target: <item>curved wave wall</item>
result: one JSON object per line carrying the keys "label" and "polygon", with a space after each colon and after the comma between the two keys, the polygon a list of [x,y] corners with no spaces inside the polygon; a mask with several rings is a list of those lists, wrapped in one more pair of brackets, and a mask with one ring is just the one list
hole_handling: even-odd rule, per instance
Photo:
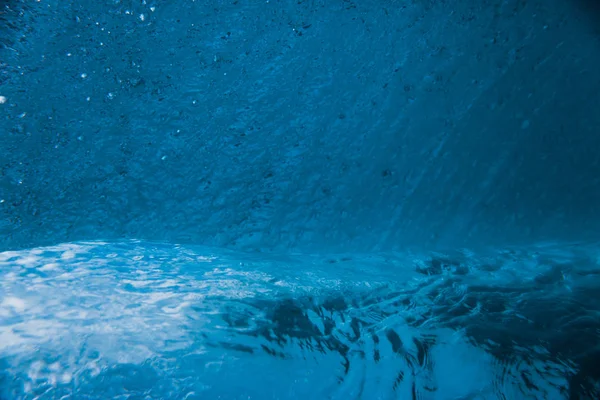
{"label": "curved wave wall", "polygon": [[592,2],[507,0],[503,2],[357,1],[181,1],[167,3],[116,1],[67,3],[48,0],[37,2],[2,1],[2,91],[5,101],[0,106],[0,227],[2,248],[18,248],[76,240],[134,238],[195,243],[250,249],[289,249],[319,251],[392,250],[410,246],[441,248],[495,244],[521,244],[544,240],[596,239],[599,226],[599,92],[597,11]]}

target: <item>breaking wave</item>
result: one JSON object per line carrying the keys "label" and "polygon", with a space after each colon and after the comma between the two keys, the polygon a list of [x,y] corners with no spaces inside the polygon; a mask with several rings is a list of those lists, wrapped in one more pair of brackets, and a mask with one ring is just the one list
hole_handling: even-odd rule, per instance
{"label": "breaking wave", "polygon": [[464,250],[451,254],[396,253],[369,255],[346,254],[329,256],[248,254],[220,249],[132,241],[117,243],[87,242],[0,253],[0,397],[6,399],[112,398],[125,399],[259,398],[264,399],[310,398],[345,399],[593,399],[599,395],[600,324],[599,261],[595,246],[547,244],[525,249],[514,248],[475,254]]}

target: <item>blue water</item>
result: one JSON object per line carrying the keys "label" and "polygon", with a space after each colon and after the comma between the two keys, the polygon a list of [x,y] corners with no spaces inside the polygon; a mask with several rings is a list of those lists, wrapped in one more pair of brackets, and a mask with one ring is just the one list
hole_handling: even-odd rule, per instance
{"label": "blue water", "polygon": [[223,399],[596,400],[600,398],[600,36],[600,8],[595,0],[412,1],[408,0],[0,0],[0,399]]}
{"label": "blue water", "polygon": [[477,255],[465,250],[450,254],[421,254],[411,253],[266,256],[210,248],[130,241],[115,243],[87,242],[0,253],[0,392],[5,399],[111,398],[126,399],[299,399],[540,399],[593,398],[599,384],[597,372],[600,296],[597,290],[600,279],[597,247],[549,244],[523,249],[503,249]]}

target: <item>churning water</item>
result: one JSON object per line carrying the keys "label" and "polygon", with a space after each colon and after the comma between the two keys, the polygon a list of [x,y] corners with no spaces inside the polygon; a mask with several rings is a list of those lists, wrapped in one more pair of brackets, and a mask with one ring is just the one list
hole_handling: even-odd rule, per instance
{"label": "churning water", "polygon": [[[430,0],[0,0],[0,400],[96,399],[521,400],[600,400],[600,134],[600,11],[593,0],[434,1]],[[426,251],[456,248],[448,254]]]}
{"label": "churning water", "polygon": [[537,399],[594,398],[598,393],[598,361],[600,259],[596,248],[573,245],[544,244],[534,248],[497,250],[475,255],[465,250],[451,254],[392,253],[388,254],[288,255],[280,257],[209,248],[130,241],[117,243],[87,242],[0,253],[0,396],[4,399],[114,398],[123,399],[294,399]]}

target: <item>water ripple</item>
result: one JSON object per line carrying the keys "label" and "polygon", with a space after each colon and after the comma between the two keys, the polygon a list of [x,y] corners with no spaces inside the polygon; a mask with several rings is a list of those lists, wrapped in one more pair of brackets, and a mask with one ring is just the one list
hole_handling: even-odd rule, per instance
{"label": "water ripple", "polygon": [[218,249],[130,241],[119,243],[85,242],[0,254],[0,395],[4,398],[43,399],[66,398],[208,398],[451,399],[540,399],[597,398],[600,376],[595,361],[600,354],[597,339],[600,333],[597,248],[590,246],[542,245],[526,249],[497,250],[477,255],[464,250],[450,254],[290,255],[245,254]]}

